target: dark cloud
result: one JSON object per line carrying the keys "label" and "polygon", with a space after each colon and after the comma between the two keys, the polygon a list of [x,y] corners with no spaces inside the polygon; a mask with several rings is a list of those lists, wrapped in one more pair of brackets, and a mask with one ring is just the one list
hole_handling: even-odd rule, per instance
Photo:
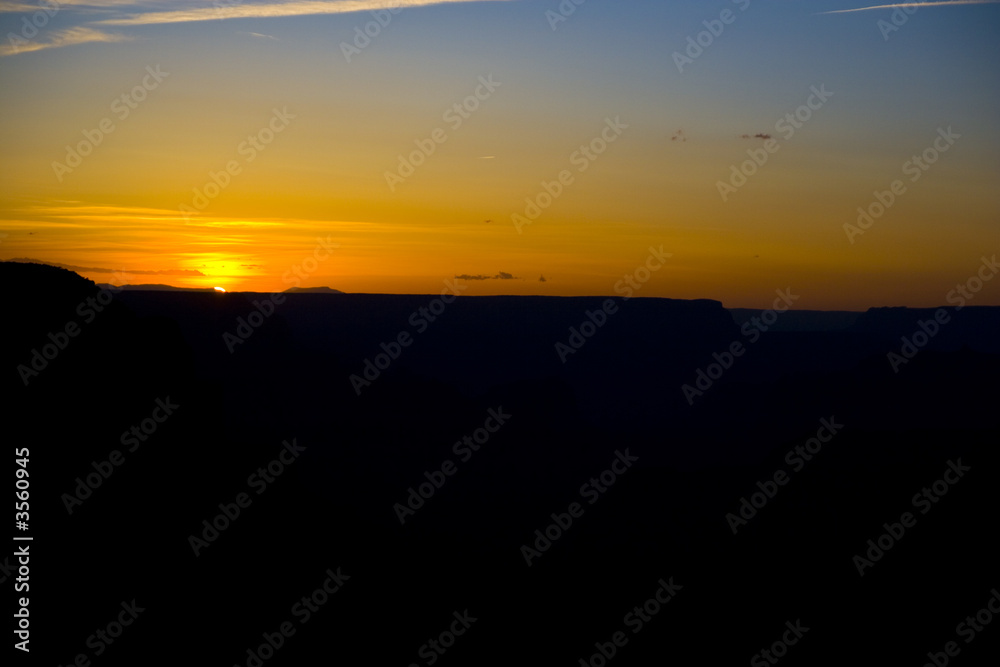
{"label": "dark cloud", "polygon": [[498,274],[492,276],[482,275],[471,275],[465,274],[454,276],[457,279],[477,281],[492,280],[520,280],[521,278],[516,277],[509,273],[500,271]]}
{"label": "dark cloud", "polygon": [[760,139],[767,140],[772,138],[772,135],[765,133],[758,133],[754,135],[744,134],[739,137],[745,139]]}

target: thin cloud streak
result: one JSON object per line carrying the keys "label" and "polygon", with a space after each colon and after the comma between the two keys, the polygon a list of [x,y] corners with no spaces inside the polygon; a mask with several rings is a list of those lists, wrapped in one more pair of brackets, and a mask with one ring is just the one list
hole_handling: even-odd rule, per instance
{"label": "thin cloud streak", "polygon": [[389,2],[385,0],[300,0],[290,2],[262,4],[249,4],[227,7],[206,7],[192,9],[134,14],[121,18],[113,18],[95,22],[96,25],[113,25],[126,26],[192,22],[237,18],[264,18],[351,13],[393,8],[412,8],[455,3],[484,2],[501,2],[510,0],[397,0]]}
{"label": "thin cloud streak", "polygon": [[69,29],[53,32],[47,41],[12,40],[7,44],[0,45],[0,57],[4,57],[52,48],[58,48],[93,42],[108,43],[130,41],[133,37],[117,34],[108,33],[88,27],[75,27]]}
{"label": "thin cloud streak", "polygon": [[62,6],[102,7],[129,6],[134,6],[141,3],[136,0],[53,0],[49,3],[32,4],[25,2],[14,2],[6,1],[0,2],[0,13],[31,13],[47,9],[57,10]]}
{"label": "thin cloud streak", "polygon": [[0,13],[23,13],[32,14],[39,11],[45,11],[51,16],[56,12],[65,9],[70,9],[77,12],[105,11],[116,8],[133,9],[145,6],[155,7],[164,5],[164,0],[38,0],[33,4],[25,2],[13,2],[6,0],[0,2]]}
{"label": "thin cloud streak", "polygon": [[946,6],[977,5],[998,4],[1000,0],[937,0],[939,1],[899,3],[873,6],[852,9],[838,10],[823,12],[820,14],[828,14],[849,13],[874,10],[900,8]]}

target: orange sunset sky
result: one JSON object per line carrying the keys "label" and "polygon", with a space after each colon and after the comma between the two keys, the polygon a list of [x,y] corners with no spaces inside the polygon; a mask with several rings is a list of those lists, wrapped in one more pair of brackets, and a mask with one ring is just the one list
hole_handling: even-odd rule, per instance
{"label": "orange sunset sky", "polygon": [[[0,154],[0,259],[26,258],[78,267],[92,281],[113,282],[113,271],[124,271],[131,282],[269,292],[291,286],[281,277],[312,254],[320,237],[340,246],[301,283],[353,292],[436,293],[454,276],[474,275],[465,294],[614,295],[614,284],[646,261],[650,245],[673,255],[637,296],[719,299],[728,307],[769,307],[776,289],[792,288],[801,309],[863,309],[873,306],[935,306],[1000,249],[1000,173],[999,7],[994,3],[940,3],[914,11],[898,29],[885,32],[894,11],[848,1],[586,2],[564,17],[556,0],[392,3],[407,8],[389,13],[381,2],[94,2],[63,2],[46,14],[37,2],[0,2],[3,150]],[[900,195],[861,235],[846,230],[895,180]],[[568,182],[529,226],[514,223],[561,173]],[[720,187],[752,156],[767,157],[738,188]],[[973,305],[1000,305],[1000,286],[988,283]],[[399,171],[416,150],[420,167]],[[925,169],[911,162],[921,155],[936,157]]]}

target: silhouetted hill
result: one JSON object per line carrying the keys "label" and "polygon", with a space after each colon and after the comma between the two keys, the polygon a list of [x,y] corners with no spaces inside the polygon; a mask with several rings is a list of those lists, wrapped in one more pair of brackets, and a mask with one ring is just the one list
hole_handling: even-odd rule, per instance
{"label": "silhouetted hill", "polygon": [[[955,637],[955,623],[984,607],[999,575],[989,520],[996,512],[998,399],[997,309],[964,309],[896,373],[887,356],[930,311],[873,309],[842,329],[847,316],[806,315],[801,330],[746,331],[716,300],[462,297],[446,305],[434,295],[257,294],[119,291],[91,318],[87,299],[101,299],[99,286],[62,269],[0,262],[0,280],[24,287],[8,294],[3,346],[5,407],[23,426],[14,443],[31,449],[32,617],[39,658],[66,665],[80,652],[103,664],[146,664],[150,647],[199,646],[199,663],[239,665],[286,621],[296,630],[263,665],[317,664],[316,655],[352,664],[430,664],[426,646],[466,610],[478,620],[440,656],[441,665],[586,664],[620,630],[627,641],[606,664],[743,664],[781,638],[787,620],[811,628],[780,664],[921,664]],[[148,611],[98,658],[85,640],[133,598]],[[909,510],[916,522],[860,575],[854,559]],[[116,450],[125,460],[70,515],[65,499]],[[19,369],[72,321],[81,329],[25,385]],[[339,568],[351,578],[304,619],[292,610]],[[955,661],[980,665],[999,638],[989,626]],[[923,515],[912,499],[947,475],[952,480]],[[662,580],[683,586],[668,604],[652,603]],[[134,451],[128,451],[130,428],[156,425]],[[733,530],[744,498],[766,501]],[[163,400],[179,406],[161,422],[149,421]],[[402,511],[418,488],[430,495],[411,511]],[[636,605],[649,617],[635,633]],[[234,504],[243,492],[249,502],[235,518]],[[565,524],[572,502],[583,512]],[[957,460],[970,471],[946,473]]]}

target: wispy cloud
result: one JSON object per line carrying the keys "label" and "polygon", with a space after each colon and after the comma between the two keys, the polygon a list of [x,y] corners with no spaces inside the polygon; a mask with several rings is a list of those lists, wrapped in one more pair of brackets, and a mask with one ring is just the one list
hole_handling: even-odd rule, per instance
{"label": "wispy cloud", "polygon": [[828,11],[820,14],[827,14],[848,13],[875,10],[900,8],[946,6],[975,5],[998,4],[1000,0],[942,0],[938,1],[897,3],[872,6],[850,9]]}
{"label": "wispy cloud", "polygon": [[[77,16],[91,14],[83,24],[63,30],[51,31],[45,38],[31,39],[15,37],[0,46],[0,57],[95,42],[111,43],[133,40],[131,36],[106,32],[97,26],[138,26],[206,21],[233,18],[267,18],[351,13],[394,8],[414,8],[454,3],[487,2],[502,2],[510,0],[291,0],[287,1],[265,0],[258,2],[234,0],[227,7],[220,3],[208,7],[202,1],[184,0],[167,3],[162,0],[57,0],[54,10],[71,9]],[[0,14],[38,12],[40,5],[0,0]],[[248,32],[250,36],[278,41],[275,37],[264,33]],[[106,17],[96,21],[90,20],[96,12]],[[176,9],[182,2],[188,6]],[[168,10],[163,7],[175,7]]]}
{"label": "wispy cloud", "polygon": [[16,2],[0,2],[0,13],[15,13],[37,11],[38,7],[24,3]]}
{"label": "wispy cloud", "polygon": [[126,217],[134,219],[152,219],[157,218],[178,219],[183,217],[176,209],[168,209],[145,207],[107,205],[99,204],[90,204],[77,201],[63,200],[52,200],[48,202],[29,206],[13,210],[36,216],[74,218],[90,215],[101,216],[108,219],[115,217]]}
{"label": "wispy cloud", "polygon": [[45,41],[35,40],[9,40],[7,44],[0,44],[0,57],[8,56],[53,48],[58,48],[86,43],[99,42],[109,43],[127,41],[134,38],[124,35],[108,33],[91,28],[81,26],[59,31],[53,31]]}
{"label": "wispy cloud", "polygon": [[205,21],[232,18],[265,18],[348,13],[392,8],[412,8],[461,2],[492,2],[508,0],[295,0],[288,2],[248,3],[225,7],[204,7],[169,11],[140,13],[98,21],[96,24],[126,26]]}
{"label": "wispy cloud", "polygon": [[137,223],[145,224],[158,222],[170,225],[180,223],[186,226],[203,227],[248,227],[283,227],[289,224],[281,220],[256,220],[241,218],[227,218],[209,217],[190,219],[183,213],[175,209],[94,204],[87,204],[78,202],[52,201],[54,202],[13,209],[13,212],[28,216],[32,219],[49,219],[71,221],[97,221],[113,226],[122,224],[131,226]]}
{"label": "wispy cloud", "polygon": [[103,10],[115,8],[126,8],[133,9],[144,6],[162,6],[166,4],[163,0],[49,0],[45,2],[36,1],[35,3],[21,2],[14,2],[3,0],[0,4],[0,13],[33,13],[47,8],[51,16],[54,11],[66,8],[72,8],[76,10]]}
{"label": "wispy cloud", "polygon": [[185,221],[186,226],[222,228],[229,227],[245,227],[249,228],[258,227],[283,227],[286,223],[271,221],[259,221],[240,219],[225,220],[223,219],[212,219],[203,221],[195,220]]}

